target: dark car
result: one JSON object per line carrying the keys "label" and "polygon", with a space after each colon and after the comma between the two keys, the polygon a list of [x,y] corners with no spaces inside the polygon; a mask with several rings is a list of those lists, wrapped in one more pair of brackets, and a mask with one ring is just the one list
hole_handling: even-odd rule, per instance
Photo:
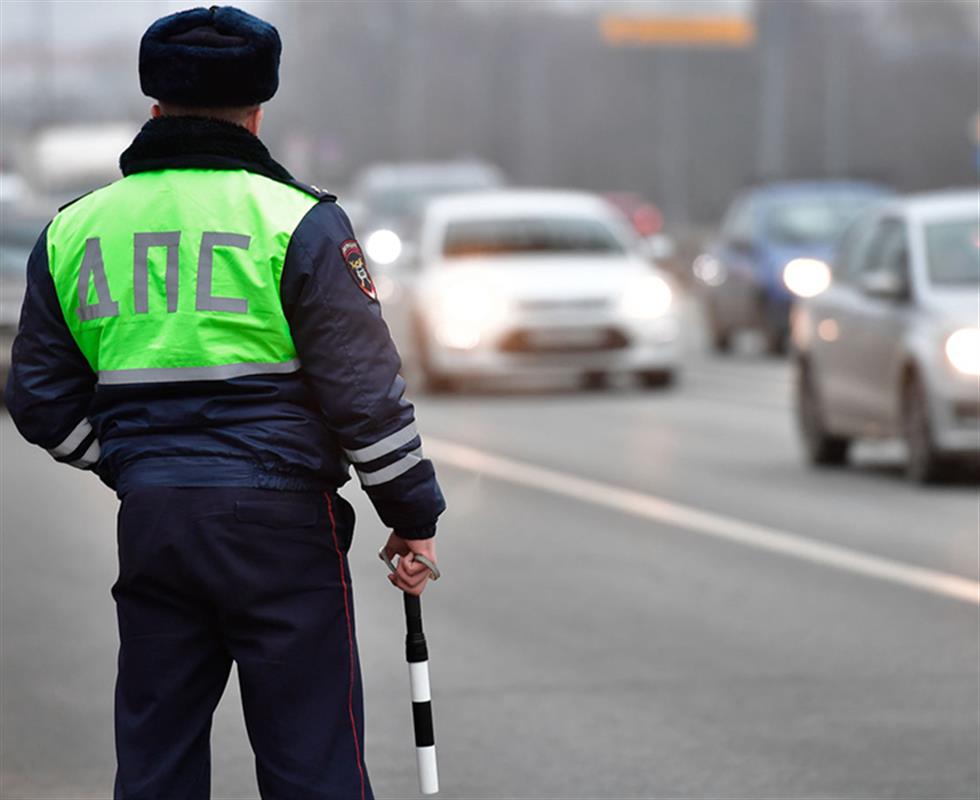
{"label": "dark car", "polygon": [[734,331],[747,328],[763,332],[769,353],[783,353],[787,347],[790,310],[794,294],[787,285],[787,279],[806,279],[806,271],[827,272],[826,265],[842,232],[865,208],[886,197],[889,191],[877,184],[854,181],[813,181],[770,184],[751,188],[737,197],[726,213],[720,231],[704,253],[694,262],[694,271],[700,286],[713,345],[718,352],[728,352]]}

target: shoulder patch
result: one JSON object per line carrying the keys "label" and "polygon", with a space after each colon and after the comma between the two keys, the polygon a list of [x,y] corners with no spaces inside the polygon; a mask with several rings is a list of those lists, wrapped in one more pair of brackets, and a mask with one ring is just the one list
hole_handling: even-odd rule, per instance
{"label": "shoulder patch", "polygon": [[348,239],[340,244],[340,252],[350,274],[360,290],[371,300],[378,301],[377,292],[374,282],[368,272],[360,245],[355,239]]}

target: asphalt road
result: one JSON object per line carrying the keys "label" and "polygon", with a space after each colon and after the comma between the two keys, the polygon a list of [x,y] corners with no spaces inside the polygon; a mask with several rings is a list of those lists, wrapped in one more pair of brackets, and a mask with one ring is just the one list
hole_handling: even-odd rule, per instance
{"label": "asphalt road", "polygon": [[[723,361],[696,353],[679,386],[662,392],[621,387],[602,392],[531,391],[421,400],[418,413],[450,504],[438,539],[445,577],[425,595],[443,794],[453,798],[978,798],[980,791],[980,513],[975,475],[950,486],[911,488],[900,475],[901,449],[886,445],[858,448],[855,467],[818,473],[803,466],[793,432],[787,364],[751,355]],[[0,748],[0,796],[6,800],[107,798],[112,779],[111,701],[116,639],[109,588],[114,578],[114,497],[91,477],[57,465],[19,440],[8,418],[2,418],[1,602],[3,715]],[[347,487],[361,520],[354,546],[353,569],[367,698],[367,763],[379,798],[416,797],[400,602],[373,553],[386,535],[356,487]],[[214,798],[257,798],[233,679],[214,728]]]}

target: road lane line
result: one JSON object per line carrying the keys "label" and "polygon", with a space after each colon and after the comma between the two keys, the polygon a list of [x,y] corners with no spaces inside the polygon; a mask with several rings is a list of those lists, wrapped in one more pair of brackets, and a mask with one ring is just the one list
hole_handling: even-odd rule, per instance
{"label": "road lane line", "polygon": [[980,606],[980,583],[957,575],[915,566],[722,515],[701,510],[654,496],[501,456],[446,440],[426,436],[424,443],[426,455],[439,462],[521,486],[536,488],[576,500],[590,503],[694,532],[912,588]]}

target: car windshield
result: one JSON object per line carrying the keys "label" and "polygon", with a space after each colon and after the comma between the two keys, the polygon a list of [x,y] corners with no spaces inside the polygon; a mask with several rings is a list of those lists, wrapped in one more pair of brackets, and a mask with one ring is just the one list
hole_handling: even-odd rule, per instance
{"label": "car windshield", "polygon": [[975,217],[965,219],[932,223],[925,226],[926,253],[929,277],[932,283],[942,285],[972,283],[980,283],[980,220]]}
{"label": "car windshield", "polygon": [[846,228],[876,197],[870,193],[854,194],[841,193],[788,199],[773,205],[767,216],[767,226],[769,237],[777,243],[785,245],[815,245],[833,244]]}
{"label": "car windshield", "polygon": [[620,254],[625,252],[625,247],[610,228],[600,220],[584,217],[526,217],[518,218],[454,221],[447,226],[443,249],[444,257],[452,258],[522,254],[576,253],[585,254]]}

